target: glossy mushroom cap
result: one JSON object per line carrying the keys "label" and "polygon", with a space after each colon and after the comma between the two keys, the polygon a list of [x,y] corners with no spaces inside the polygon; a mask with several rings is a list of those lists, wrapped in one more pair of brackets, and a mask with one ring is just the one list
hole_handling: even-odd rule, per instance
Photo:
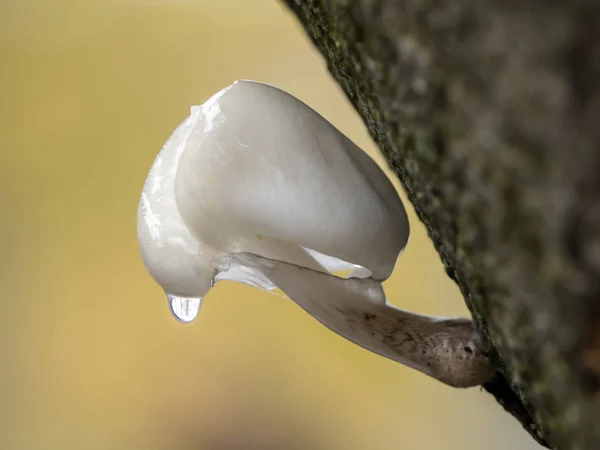
{"label": "glossy mushroom cap", "polygon": [[316,112],[294,97],[270,85],[248,81],[238,81],[211,97],[204,105],[192,108],[191,114],[170,137],[154,163],[144,187],[138,217],[138,234],[144,262],[152,276],[168,293],[179,296],[205,296],[217,271],[214,260],[226,254],[245,252],[323,271],[358,266],[379,281],[388,278],[409,237],[409,227],[405,209],[392,184],[371,158]]}

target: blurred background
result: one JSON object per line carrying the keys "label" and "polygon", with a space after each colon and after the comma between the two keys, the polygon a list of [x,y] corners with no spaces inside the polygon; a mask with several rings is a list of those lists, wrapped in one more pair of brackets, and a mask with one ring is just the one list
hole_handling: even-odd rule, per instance
{"label": "blurred background", "polygon": [[[210,293],[196,322],[185,326],[172,319],[162,292],[146,273],[138,253],[135,222],[138,199],[146,175],[161,145],[194,105],[240,77],[277,84],[310,105],[383,163],[364,127],[292,16],[275,0],[1,0],[0,11],[0,205],[4,219],[0,222],[0,337],[0,448],[8,450],[50,449],[205,450],[251,449],[378,450],[403,449],[532,449],[539,448],[490,396],[477,389],[455,390],[407,368],[363,350],[328,331],[291,302],[240,284],[221,282]],[[458,289],[448,278],[420,222],[409,209],[413,236],[386,287],[391,302],[410,310],[437,315],[468,315]]]}

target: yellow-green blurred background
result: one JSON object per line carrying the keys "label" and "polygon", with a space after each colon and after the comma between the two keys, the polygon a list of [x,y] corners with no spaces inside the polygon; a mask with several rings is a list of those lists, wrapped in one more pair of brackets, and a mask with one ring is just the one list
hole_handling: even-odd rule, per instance
{"label": "yellow-green blurred background", "polygon": [[[360,121],[292,16],[275,0],[0,0],[0,247],[0,338],[0,448],[8,450],[136,449],[213,450],[246,449],[382,450],[395,449],[534,449],[538,447],[488,395],[477,390],[454,390],[398,364],[371,354],[331,333],[290,302],[243,285],[224,282],[211,291],[196,322],[184,326],[172,319],[162,292],[145,272],[137,248],[135,221],[138,197],[145,177],[160,147],[190,109],[239,77],[273,83],[304,100],[382,162]],[[405,308],[435,315],[468,314],[456,286],[448,280],[423,228],[410,209],[413,237],[386,288],[392,302]]]}

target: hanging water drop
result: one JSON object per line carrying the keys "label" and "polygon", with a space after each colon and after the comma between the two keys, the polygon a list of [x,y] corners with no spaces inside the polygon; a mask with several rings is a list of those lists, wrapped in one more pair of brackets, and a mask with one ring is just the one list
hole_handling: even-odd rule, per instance
{"label": "hanging water drop", "polygon": [[191,323],[197,316],[201,306],[203,298],[201,297],[180,297],[171,295],[167,295],[170,310],[175,319],[182,323]]}

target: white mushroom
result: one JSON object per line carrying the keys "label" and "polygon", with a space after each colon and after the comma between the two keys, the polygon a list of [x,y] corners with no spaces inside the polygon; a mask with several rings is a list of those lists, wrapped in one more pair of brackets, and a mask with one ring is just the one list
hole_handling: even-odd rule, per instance
{"label": "white mushroom", "polygon": [[[213,96],[202,106],[192,107],[191,114],[172,134],[155,161],[144,186],[138,214],[138,236],[143,260],[150,274],[164,289],[176,319],[187,323],[195,318],[202,300],[216,281],[226,279],[244,282],[270,291],[277,287],[311,315],[337,333],[363,347],[414,368],[453,386],[473,386],[489,380],[493,374],[471,321],[464,319],[439,319],[413,314],[388,305],[381,282],[389,277],[410,233],[405,209],[392,184],[372,159],[317,113],[296,98],[270,85],[248,81],[238,81]],[[349,279],[336,276],[349,268],[351,272]]]}

